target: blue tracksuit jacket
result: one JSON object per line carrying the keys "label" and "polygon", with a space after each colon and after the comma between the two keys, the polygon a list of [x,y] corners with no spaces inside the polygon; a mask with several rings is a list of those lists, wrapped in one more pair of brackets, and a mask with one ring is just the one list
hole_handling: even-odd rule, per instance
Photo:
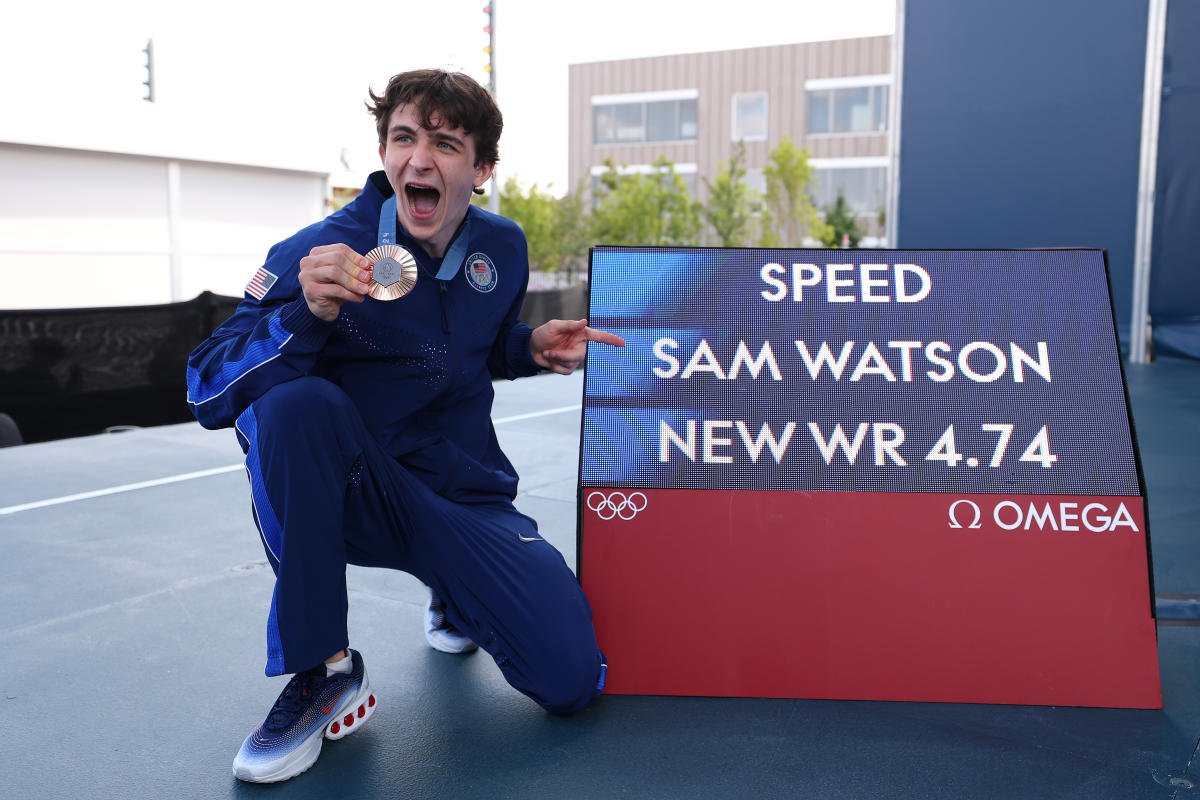
{"label": "blue tracksuit jacket", "polygon": [[[441,263],[429,258],[404,231],[397,231],[397,243],[414,253],[421,271],[417,286],[404,298],[385,303],[368,297],[363,303],[344,303],[336,321],[328,323],[312,315],[299,291],[299,261],[315,246],[342,242],[364,255],[376,246],[381,205],[393,192],[382,171],[371,175],[359,197],[348,206],[271,248],[259,278],[268,288],[260,301],[249,292],[234,314],[191,354],[187,370],[188,400],[195,416],[207,429],[231,426],[248,406],[274,385],[305,375],[320,376],[340,386],[353,400],[372,434],[387,451],[435,491],[457,502],[483,502],[516,495],[517,473],[498,445],[490,417],[493,378],[531,375],[539,371],[529,351],[531,329],[518,320],[529,276],[525,237],[514,222],[471,206],[466,263],[446,282],[433,277]],[[481,253],[494,269],[477,265]]]}
{"label": "blue tracksuit jacket", "polygon": [[395,242],[413,252],[421,272],[415,289],[401,300],[344,303],[335,322],[326,323],[310,313],[298,283],[299,262],[315,246],[342,243],[365,255],[379,243],[380,212],[392,190],[381,172],[373,174],[353,204],[273,247],[236,312],[190,355],[188,369],[188,399],[199,422],[212,429],[235,424],[247,461],[255,519],[276,578],[267,621],[267,675],[305,670],[348,645],[346,563],[401,569],[419,578],[436,592],[451,623],[492,655],[508,682],[554,713],[574,713],[602,689],[606,666],[597,644],[586,598],[560,553],[537,534],[536,523],[513,508],[518,475],[499,447],[490,418],[493,378],[534,374],[538,369],[530,353],[530,329],[518,321],[528,278],[526,239],[514,223],[471,206],[450,251],[466,237],[465,257],[448,281],[434,277],[440,268],[400,229]]}

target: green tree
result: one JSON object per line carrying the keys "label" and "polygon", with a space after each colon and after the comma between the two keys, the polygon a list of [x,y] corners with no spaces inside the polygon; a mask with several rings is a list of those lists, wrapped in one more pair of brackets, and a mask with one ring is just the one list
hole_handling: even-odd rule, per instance
{"label": "green tree", "polygon": [[543,191],[534,183],[527,192],[523,190],[515,176],[509,175],[501,186],[500,207],[503,215],[517,223],[524,231],[528,245],[530,270],[550,271],[558,268],[559,255],[556,251],[555,231],[557,214],[555,198]]}
{"label": "green tree", "polygon": [[708,203],[703,210],[704,217],[713,230],[722,247],[745,246],[750,238],[753,220],[759,204],[758,193],[749,188],[744,180],[747,172],[744,166],[745,150],[743,142],[739,140],[731,157],[721,167],[714,181],[703,178],[709,193]]}
{"label": "green tree", "polygon": [[591,242],[590,225],[585,213],[582,181],[575,190],[557,201],[557,212],[555,230],[555,237],[561,254],[558,270],[572,282],[579,276],[587,277],[587,255]]}
{"label": "green tree", "polygon": [[863,236],[862,226],[857,215],[845,199],[844,193],[839,189],[835,203],[825,206],[824,215],[826,234],[822,240],[827,247],[840,247],[843,236],[848,237],[850,247],[856,247]]}
{"label": "green tree", "polygon": [[808,161],[810,154],[806,148],[797,148],[786,135],[768,155],[768,162],[763,171],[766,184],[766,193],[762,217],[761,245],[771,247],[787,246],[796,247],[801,246],[806,235],[823,242],[826,237],[826,226],[811,199],[808,188],[812,178],[812,169]]}
{"label": "green tree", "polygon": [[700,206],[692,197],[681,177],[675,171],[673,163],[663,155],[653,162],[651,171],[643,174],[621,174],[612,159],[606,162],[607,170],[600,176],[601,186],[599,200],[591,215],[591,233],[595,242],[608,245],[683,246],[696,244],[701,223]]}
{"label": "green tree", "polygon": [[[525,191],[515,175],[510,175],[501,186],[500,205],[502,214],[515,222],[522,228],[527,240],[530,269],[565,274],[569,280],[575,276],[588,246],[588,238],[582,212],[582,201],[578,196],[572,197],[556,198],[535,184]],[[471,202],[484,207],[488,206],[486,197],[474,196]]]}

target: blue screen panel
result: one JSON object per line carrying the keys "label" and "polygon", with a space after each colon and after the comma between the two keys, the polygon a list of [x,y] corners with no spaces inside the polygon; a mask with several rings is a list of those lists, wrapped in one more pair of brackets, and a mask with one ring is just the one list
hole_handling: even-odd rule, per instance
{"label": "blue screen panel", "polygon": [[628,347],[591,349],[585,379],[582,484],[673,488],[899,492],[1140,495],[1103,252],[1089,249],[959,251],[597,248],[592,251],[589,324],[622,335]]}

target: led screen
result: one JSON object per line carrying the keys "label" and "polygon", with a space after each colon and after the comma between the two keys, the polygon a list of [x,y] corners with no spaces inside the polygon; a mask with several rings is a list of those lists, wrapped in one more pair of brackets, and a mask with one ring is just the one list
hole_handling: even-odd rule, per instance
{"label": "led screen", "polygon": [[585,385],[581,481],[584,486],[821,491],[1113,495],[1141,495],[1103,253],[1091,249],[970,251],[808,250],[601,247],[591,251],[590,325],[623,335],[628,347],[590,349]]}

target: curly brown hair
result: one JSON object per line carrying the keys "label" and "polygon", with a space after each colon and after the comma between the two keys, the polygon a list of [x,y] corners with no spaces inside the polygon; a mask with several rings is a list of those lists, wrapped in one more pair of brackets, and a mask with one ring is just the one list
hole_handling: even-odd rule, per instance
{"label": "curly brown hair", "polygon": [[380,144],[385,146],[388,126],[393,111],[400,106],[414,102],[420,124],[429,130],[441,125],[462,129],[474,139],[477,166],[481,163],[494,164],[499,161],[498,144],[503,125],[502,115],[490,93],[472,78],[461,72],[451,72],[439,69],[423,69],[393,75],[381,96],[369,90],[370,102],[366,103],[367,109],[375,118]]}

